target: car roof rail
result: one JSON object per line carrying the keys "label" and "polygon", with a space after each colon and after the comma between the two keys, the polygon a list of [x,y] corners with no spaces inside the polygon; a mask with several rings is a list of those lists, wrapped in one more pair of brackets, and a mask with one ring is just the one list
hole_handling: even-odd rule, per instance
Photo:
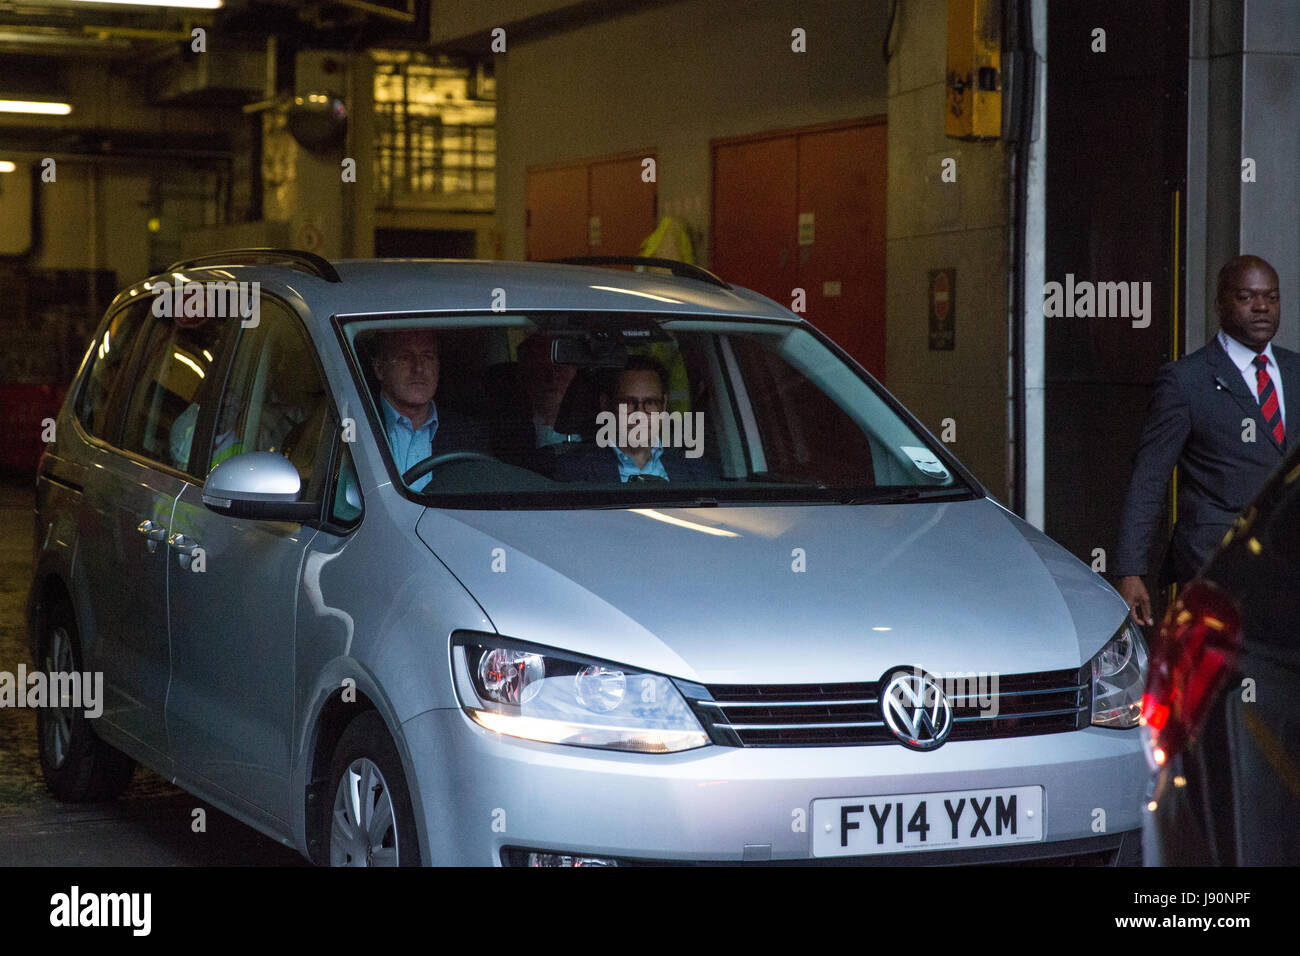
{"label": "car roof rail", "polygon": [[550,263],[576,265],[620,265],[656,267],[670,270],[674,276],[699,280],[730,290],[733,286],[714,274],[698,266],[676,260],[662,258],[631,256],[579,256],[545,260]]}
{"label": "car roof rail", "polygon": [[187,268],[196,268],[202,266],[234,265],[251,264],[246,260],[271,262],[280,261],[295,265],[326,281],[336,283],[342,281],[334,267],[327,259],[313,253],[299,250],[262,247],[248,247],[221,251],[188,258],[172,264],[165,271],[172,272]]}

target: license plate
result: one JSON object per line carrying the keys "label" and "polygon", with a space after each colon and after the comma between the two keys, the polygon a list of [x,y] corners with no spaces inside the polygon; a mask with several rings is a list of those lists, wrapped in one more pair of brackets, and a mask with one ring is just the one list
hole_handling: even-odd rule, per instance
{"label": "license plate", "polygon": [[1043,787],[1026,787],[904,795],[818,799],[812,803],[813,857],[820,857],[976,847],[1040,841],[1043,835]]}

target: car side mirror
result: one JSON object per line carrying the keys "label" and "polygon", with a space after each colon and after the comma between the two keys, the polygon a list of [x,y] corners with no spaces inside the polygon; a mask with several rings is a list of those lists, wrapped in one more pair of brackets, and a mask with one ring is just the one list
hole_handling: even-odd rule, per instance
{"label": "car side mirror", "polygon": [[202,502],[211,510],[232,517],[253,519],[303,522],[318,517],[320,508],[318,503],[300,501],[301,481],[296,467],[286,457],[273,452],[259,451],[232,456],[219,464],[208,476],[202,489]]}

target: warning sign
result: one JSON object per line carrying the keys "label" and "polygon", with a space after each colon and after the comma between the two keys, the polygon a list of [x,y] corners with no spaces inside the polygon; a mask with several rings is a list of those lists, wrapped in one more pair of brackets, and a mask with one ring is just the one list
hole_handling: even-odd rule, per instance
{"label": "warning sign", "polygon": [[934,350],[950,350],[954,349],[955,279],[955,268],[929,271],[929,349]]}

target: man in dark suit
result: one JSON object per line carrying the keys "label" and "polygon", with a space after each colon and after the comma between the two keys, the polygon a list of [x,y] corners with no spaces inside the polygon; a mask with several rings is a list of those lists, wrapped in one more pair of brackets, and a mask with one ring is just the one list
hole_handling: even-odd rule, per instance
{"label": "man in dark suit", "polygon": [[[439,410],[432,400],[437,388],[440,368],[437,335],[432,329],[392,331],[377,336],[372,353],[372,366],[380,385],[381,399],[380,403],[385,433],[399,471],[403,472],[428,457],[456,451],[488,452],[489,444],[485,429],[480,423],[447,409]],[[419,492],[428,484],[431,475],[427,474],[411,482],[410,488]]]}
{"label": "man in dark suit", "polygon": [[[627,444],[602,446],[598,438],[598,445],[581,447],[556,459],[554,474],[558,480],[600,482],[663,481],[717,481],[718,475],[712,464],[704,457],[689,458],[683,448],[661,446],[633,440],[634,428],[628,427]],[[661,363],[647,356],[630,356],[625,367],[602,389],[600,399],[601,409],[619,421],[635,421],[633,413],[640,412],[650,417],[664,411],[667,403],[668,375]]]}
{"label": "man in dark suit", "polygon": [[1160,583],[1185,583],[1198,572],[1240,512],[1256,494],[1300,432],[1300,354],[1270,344],[1279,326],[1280,304],[1278,275],[1268,262],[1256,256],[1242,255],[1227,262],[1219,273],[1216,305],[1221,331],[1204,348],[1159,369],[1124,508],[1114,572],[1120,577],[1118,588],[1139,623],[1152,624],[1150,596],[1143,581],[1167,485],[1174,465],[1179,464],[1177,519]]}

